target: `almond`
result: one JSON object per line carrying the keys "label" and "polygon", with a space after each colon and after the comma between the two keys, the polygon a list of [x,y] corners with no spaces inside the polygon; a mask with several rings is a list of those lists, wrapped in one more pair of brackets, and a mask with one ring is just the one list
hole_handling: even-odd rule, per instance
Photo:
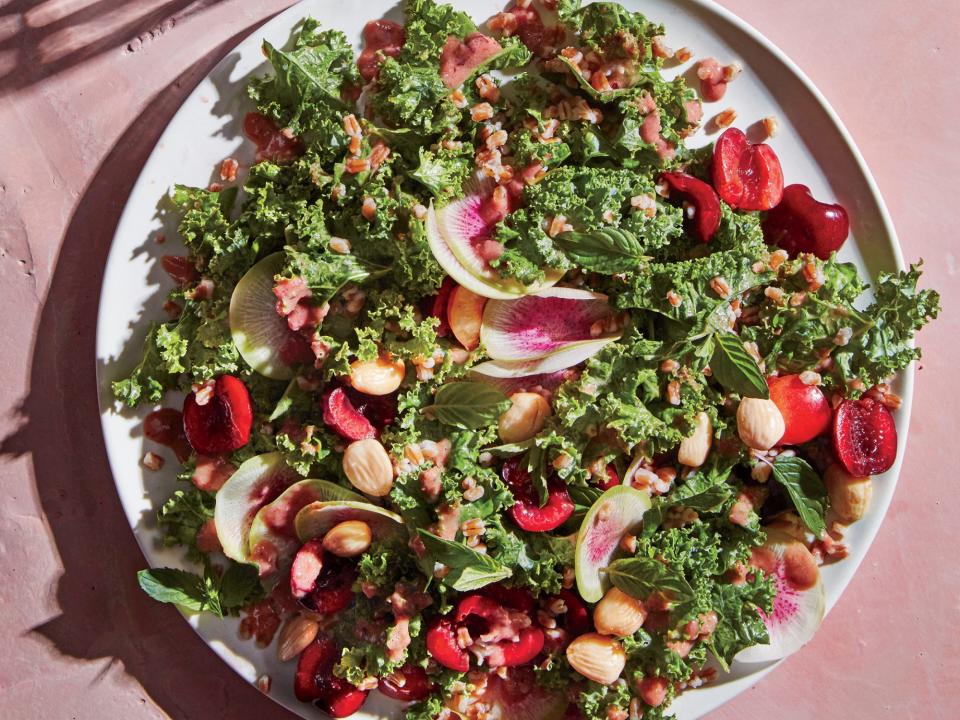
{"label": "almond", "polygon": [[365,552],[370,547],[372,540],[372,533],[368,524],[360,520],[343,521],[330,529],[324,537],[322,543],[322,548],[340,557],[348,558],[357,556]]}
{"label": "almond", "polygon": [[647,616],[647,612],[642,602],[625,593],[614,586],[608,591],[595,608],[593,614],[594,625],[600,634],[622,637],[633,635],[643,624]]}
{"label": "almond", "polygon": [[504,443],[513,443],[522,442],[536,436],[543,428],[547,419],[552,413],[549,403],[544,397],[536,393],[526,392],[518,392],[510,396],[511,407],[501,415],[498,425],[499,436]]}
{"label": "almond", "polygon": [[678,453],[678,459],[681,464],[694,468],[700,467],[706,460],[712,446],[713,438],[713,427],[709,415],[705,412],[699,412],[695,418],[696,425],[693,434],[681,441]]}
{"label": "almond", "polygon": [[352,387],[365,394],[378,396],[389,394],[397,390],[404,378],[405,368],[402,360],[395,360],[386,353],[373,360],[355,361],[351,364],[349,376]]}
{"label": "almond", "polygon": [[737,411],[737,431],[742,442],[749,447],[756,450],[767,450],[773,447],[783,436],[785,429],[784,419],[779,409],[772,400],[746,397],[742,399]]}
{"label": "almond", "polygon": [[344,472],[353,486],[365,494],[381,497],[390,493],[393,483],[393,467],[389,456],[383,445],[376,439],[370,438],[353,442],[349,445],[344,453],[342,463]]}
{"label": "almond", "polygon": [[315,639],[319,630],[319,624],[316,620],[298,614],[290,618],[281,631],[278,638],[277,652],[278,658],[282,662],[286,662],[295,658]]}
{"label": "almond", "polygon": [[833,463],[827,470],[823,478],[829,496],[831,508],[843,523],[852,523],[862,518],[866,511],[872,496],[872,480],[871,476],[863,477],[855,477],[851,475],[841,466]]}
{"label": "almond", "polygon": [[576,638],[567,648],[566,655],[569,663],[573,669],[586,678],[608,686],[617,680],[625,667],[626,659],[626,654],[619,642],[612,638],[598,633],[587,633]]}

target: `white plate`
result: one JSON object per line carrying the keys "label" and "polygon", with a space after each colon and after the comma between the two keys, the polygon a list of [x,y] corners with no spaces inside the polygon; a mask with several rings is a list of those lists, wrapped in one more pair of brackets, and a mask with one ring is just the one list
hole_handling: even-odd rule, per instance
{"label": "white plate", "polygon": [[[351,6],[339,0],[305,0],[272,20],[240,44],[196,88],[167,127],[133,189],[115,235],[105,273],[98,318],[97,351],[103,430],[113,475],[127,518],[151,566],[180,565],[180,552],[158,547],[154,512],[175,486],[176,464],[168,451],[143,440],[140,423],[148,408],[136,413],[117,410],[110,394],[109,383],[133,367],[149,322],[163,318],[160,305],[171,284],[156,262],[160,254],[177,252],[174,227],[158,208],[165,193],[175,182],[203,186],[215,178],[221,159],[233,156],[249,162],[252,152],[240,135],[240,122],[248,106],[243,88],[249,76],[267,71],[260,48],[263,38],[282,46],[301,17],[312,14],[326,26],[341,29],[358,42],[364,22],[384,15],[401,20],[395,0],[371,0]],[[666,25],[668,41],[672,47],[690,46],[700,58],[712,55],[725,62],[738,60],[745,68],[722,102],[706,106],[707,118],[726,107],[736,108],[740,128],[773,114],[781,126],[772,144],[781,159],[787,182],[803,182],[821,199],[837,198],[851,213],[853,238],[840,254],[873,276],[879,271],[902,268],[903,262],[892,224],[876,186],[850,136],[820,93],[784,54],[743,21],[709,0],[622,0],[624,4]],[[293,664],[279,665],[272,647],[264,651],[237,637],[237,621],[192,616],[187,620],[228,664],[250,682],[264,672],[273,678],[271,697],[305,718],[321,717],[313,707],[296,701],[292,692]],[[876,484],[870,513],[846,535],[852,554],[844,561],[823,569],[829,608],[834,605],[859,566],[889,506],[900,467],[899,462]],[[713,685],[684,694],[674,705],[680,719],[698,718],[758,681],[774,664],[739,666]],[[900,437],[899,458],[903,457],[912,396],[912,375],[908,370],[895,386],[905,402],[896,414]],[[481,22],[503,8],[503,0],[459,0],[453,3]],[[146,473],[138,462],[146,449],[156,449],[170,459],[161,473]],[[357,719],[387,718],[390,704],[383,698],[372,698]],[[159,246],[151,238],[162,232],[171,240]],[[167,405],[179,406],[181,398],[168,398]],[[693,142],[702,144],[711,138],[701,135]]]}

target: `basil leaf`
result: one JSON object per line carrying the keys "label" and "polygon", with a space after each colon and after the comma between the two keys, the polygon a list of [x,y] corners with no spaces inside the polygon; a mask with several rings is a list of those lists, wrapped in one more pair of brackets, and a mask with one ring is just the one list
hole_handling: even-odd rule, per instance
{"label": "basil leaf", "polygon": [[606,228],[589,232],[564,232],[554,238],[554,243],[558,246],[577,264],[587,270],[611,274],[627,272],[635,272],[643,268],[650,258],[644,255],[642,245],[631,232],[615,228]]}
{"label": "basil leaf", "polygon": [[483,383],[463,381],[450,383],[442,386],[436,393],[434,404],[423,409],[423,413],[428,413],[444,424],[451,425],[469,430],[483,428],[495,422],[510,406],[510,400],[498,389]]}
{"label": "basil leaf", "polygon": [[824,517],[828,501],[827,491],[822,480],[816,471],[804,460],[798,457],[780,457],[773,464],[773,476],[786,490],[802,520],[817,537],[821,537],[826,529]]}
{"label": "basil leaf", "polygon": [[175,604],[192,611],[199,612],[207,608],[209,598],[204,579],[198,575],[187,571],[170,568],[153,568],[139,571],[137,575],[139,584],[142,590],[153,599],[161,602]]}
{"label": "basil leaf", "polygon": [[432,559],[450,568],[450,572],[443,578],[442,582],[458,591],[471,591],[508,578],[512,576],[512,570],[487,555],[476,551],[462,543],[442,539],[422,529],[417,529],[418,533]]}
{"label": "basil leaf", "polygon": [[769,399],[769,389],[763,374],[754,358],[749,355],[740,339],[735,334],[727,332],[719,332],[713,335],[714,348],[710,365],[715,379],[726,389],[746,397]]}
{"label": "basil leaf", "polygon": [[678,603],[691,602],[694,598],[694,591],[683,576],[657,560],[644,557],[633,557],[614,561],[606,570],[607,576],[616,588],[637,599],[644,600],[654,592],[659,591],[669,594],[670,598]]}
{"label": "basil leaf", "polygon": [[534,444],[527,455],[526,460],[525,469],[529,476],[529,480],[537,492],[540,507],[546,506],[549,496],[546,467],[547,454],[544,448]]}

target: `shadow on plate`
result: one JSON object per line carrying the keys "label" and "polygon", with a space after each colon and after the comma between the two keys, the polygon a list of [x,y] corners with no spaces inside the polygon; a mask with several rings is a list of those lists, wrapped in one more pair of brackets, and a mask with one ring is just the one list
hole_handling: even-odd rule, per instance
{"label": "shadow on plate", "polygon": [[20,428],[0,442],[0,455],[31,456],[38,495],[64,569],[55,591],[61,614],[31,631],[68,656],[85,660],[107,659],[121,663],[125,671],[137,679],[151,699],[172,718],[225,717],[238,719],[294,717],[243,680],[219,660],[173,608],[153,602],[138,589],[134,574],[146,564],[127,522],[114,486],[99,423],[95,359],[95,336],[100,284],[112,237],[129,192],[160,133],[191,88],[229,48],[237,44],[244,31],[208,53],[161,93],[125,132],[92,178],[68,225],[38,327],[33,352],[30,393],[20,407]]}

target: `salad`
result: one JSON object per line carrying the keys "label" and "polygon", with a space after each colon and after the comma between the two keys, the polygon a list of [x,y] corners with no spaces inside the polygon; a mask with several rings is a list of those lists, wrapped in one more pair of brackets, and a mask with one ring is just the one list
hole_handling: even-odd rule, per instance
{"label": "salad", "polygon": [[[844,529],[867,513],[873,477],[892,467],[897,454],[896,396],[887,381],[919,356],[913,334],[940,310],[936,292],[917,289],[919,266],[866,281],[835,253],[849,236],[847,210],[789,184],[773,149],[732,126],[730,110],[712,116],[713,145],[693,150],[684,141],[704,123],[704,102],[718,102],[741,68],[667,47],[663,27],[614,3],[518,2],[479,27],[468,15],[433,0],[406,0],[404,25],[381,19],[368,22],[359,58],[344,35],[306,18],[285,50],[263,43],[274,72],[251,81],[244,132],[257,149],[254,164],[224,159],[218,182],[206,188],[178,186],[171,193],[186,254],[161,258],[176,286],[163,305],[170,319],[151,326],[139,365],[112,386],[119,402],[159,406],[172,390],[187,394],[181,409],[160,406],[145,417],[145,436],[168,446],[182,465],[181,485],[158,512],[164,543],[181,547],[198,572],[158,567],[138,574],[144,592],[192,611],[240,617],[240,633],[295,665],[294,694],[335,718],[354,714],[374,690],[402,702],[406,720],[510,718],[616,720],[662,718],[676,695],[709,682],[733,663],[775,660],[799,649],[815,632],[826,608],[820,566],[845,557]],[[660,70],[695,62],[697,88]],[[165,458],[150,451],[143,465],[158,470]]]}

